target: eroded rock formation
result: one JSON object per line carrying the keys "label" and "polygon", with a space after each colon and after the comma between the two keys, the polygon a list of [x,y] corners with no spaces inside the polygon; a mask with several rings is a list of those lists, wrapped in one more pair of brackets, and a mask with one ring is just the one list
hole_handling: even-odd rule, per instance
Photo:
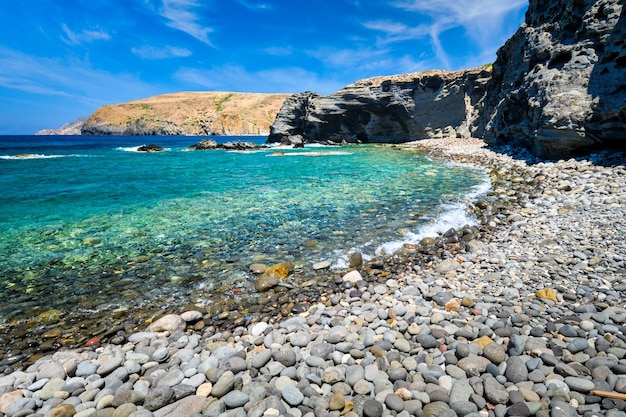
{"label": "eroded rock formation", "polygon": [[626,143],[626,10],[621,0],[531,0],[524,24],[498,52],[487,94],[479,130],[484,129],[484,139],[491,143],[508,143],[527,147],[540,156],[556,157],[587,152],[596,148],[621,147]]}
{"label": "eroded rock formation", "polygon": [[474,120],[477,115],[477,104],[483,98],[490,73],[485,67],[456,72],[434,71],[364,79],[347,86],[328,96],[322,96],[309,92],[298,94],[286,99],[271,129],[268,142],[280,142],[298,145],[304,142],[350,143],[357,142],[375,142],[398,143],[419,138],[453,136],[470,136]]}

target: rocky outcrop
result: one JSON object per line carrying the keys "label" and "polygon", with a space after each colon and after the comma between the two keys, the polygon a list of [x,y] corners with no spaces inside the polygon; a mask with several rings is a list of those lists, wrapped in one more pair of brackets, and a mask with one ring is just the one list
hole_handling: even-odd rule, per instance
{"label": "rocky outcrop", "polygon": [[81,135],[81,129],[86,119],[84,117],[76,120],[72,122],[65,124],[57,129],[44,129],[39,131],[34,134],[37,135]]}
{"label": "rocky outcrop", "polygon": [[490,144],[509,144],[526,147],[539,156],[551,158],[586,153],[599,148],[625,147],[626,141],[626,9],[623,0],[530,0],[525,23],[499,51],[491,74],[483,68],[454,72],[430,72],[368,79],[356,82],[328,96],[321,96],[308,92],[287,98],[272,127],[268,141],[298,145],[308,142],[395,142],[447,136],[473,136],[483,138]]}
{"label": "rocky outcrop", "polygon": [[376,142],[399,143],[420,138],[433,138],[453,135],[464,137],[472,135],[472,126],[477,114],[477,105],[483,97],[490,74],[485,67],[456,72],[434,71],[365,79],[347,86],[328,96],[322,96],[309,92],[298,94],[286,99],[271,128],[268,143],[278,142],[298,145],[312,142],[335,143]]}
{"label": "rocky outcrop", "polygon": [[626,9],[621,0],[531,0],[526,16],[526,22],[498,52],[478,129],[489,143],[521,145],[530,148],[535,154],[546,157],[555,157],[589,152],[595,148],[623,147],[626,142]]}
{"label": "rocky outcrop", "polygon": [[264,148],[268,146],[259,145],[253,142],[248,142],[238,141],[228,142],[220,144],[216,141],[212,139],[202,139],[196,144],[189,147],[190,150],[216,150],[220,149],[241,151],[252,150]]}
{"label": "rocky outcrop", "polygon": [[84,135],[217,135],[268,135],[270,126],[288,94],[233,93],[223,92],[184,92],[161,95],[131,102],[106,106],[99,109],[86,120],[80,132]]}

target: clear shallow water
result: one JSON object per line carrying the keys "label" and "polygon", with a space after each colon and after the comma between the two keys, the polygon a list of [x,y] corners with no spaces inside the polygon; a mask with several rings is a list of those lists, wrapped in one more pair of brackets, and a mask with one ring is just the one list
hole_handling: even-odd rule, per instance
{"label": "clear shallow water", "polygon": [[[367,256],[397,249],[405,241],[418,241],[423,235],[469,222],[463,201],[486,187],[482,171],[436,163],[412,151],[372,146],[316,147],[301,149],[266,149],[252,152],[186,151],[200,138],[180,137],[0,137],[0,325],[54,308],[66,314],[116,309],[135,309],[167,302],[183,303],[210,299],[226,285],[252,288],[255,278],[248,273],[250,263],[292,261],[306,270],[315,262],[327,260],[340,267],[350,249],[359,247]],[[153,142],[168,149],[164,153],[137,153],[136,146]],[[241,140],[262,143],[265,138],[228,138],[219,141]]]}

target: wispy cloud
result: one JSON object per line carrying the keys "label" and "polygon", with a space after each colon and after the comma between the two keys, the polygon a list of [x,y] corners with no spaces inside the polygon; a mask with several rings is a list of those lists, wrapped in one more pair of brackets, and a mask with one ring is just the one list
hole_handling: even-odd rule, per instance
{"label": "wispy cloud", "polygon": [[103,104],[125,101],[154,94],[158,87],[146,84],[132,75],[123,73],[117,74],[92,68],[88,62],[80,61],[68,61],[61,59],[39,57],[0,47],[0,61],[4,62],[0,67],[0,87],[38,95],[63,97],[69,98],[86,106],[99,106]]}
{"label": "wispy cloud", "polygon": [[136,55],[143,59],[150,60],[187,57],[192,55],[192,51],[187,49],[168,45],[167,46],[159,47],[145,45],[138,48],[131,48],[131,52]]}
{"label": "wispy cloud", "polygon": [[511,13],[521,10],[527,4],[527,0],[431,0],[427,2],[420,0],[405,0],[391,3],[392,6],[408,12],[414,12],[430,17],[430,23],[413,26],[405,23],[386,20],[371,21],[363,23],[366,28],[382,32],[385,36],[379,39],[380,44],[387,44],[400,41],[428,38],[431,43],[434,54],[446,67],[450,67],[450,58],[442,45],[441,38],[442,33],[453,28],[463,28],[469,38],[484,51],[481,55],[491,55],[503,42],[503,28]]}
{"label": "wispy cloud", "polygon": [[179,82],[209,90],[224,91],[239,91],[277,93],[295,93],[307,90],[314,91],[323,94],[327,94],[340,88],[343,84],[333,79],[322,79],[316,74],[299,67],[291,67],[275,68],[259,71],[249,71],[243,67],[236,65],[226,65],[207,69],[187,68],[180,69],[174,76]]}
{"label": "wispy cloud", "polygon": [[293,54],[293,48],[290,46],[287,46],[283,47],[269,47],[264,49],[264,51],[270,55],[279,56],[288,56]]}
{"label": "wispy cloud", "polygon": [[341,49],[329,47],[325,47],[316,50],[308,51],[307,54],[323,62],[325,66],[338,70],[342,70],[353,74],[353,77],[366,76],[370,74],[386,74],[408,72],[414,72],[423,69],[423,64],[413,60],[413,58],[407,55],[400,57],[392,54],[390,49],[386,48],[381,49],[371,48]]}
{"label": "wispy cloud", "polygon": [[255,2],[243,0],[238,0],[238,3],[252,11],[260,11],[269,10],[273,8],[270,4],[262,2]]}
{"label": "wispy cloud", "polygon": [[194,0],[162,0],[161,6],[158,11],[161,16],[168,20],[167,25],[183,32],[212,47],[213,45],[209,38],[209,34],[214,30],[210,27],[206,26],[202,24],[202,17],[198,10],[201,6],[201,2]]}
{"label": "wispy cloud", "polygon": [[79,45],[85,43],[89,43],[98,40],[109,40],[111,37],[107,32],[99,30],[83,30],[79,32],[75,32],[70,29],[64,22],[62,25],[62,29],[65,34],[61,39],[65,42],[72,45]]}

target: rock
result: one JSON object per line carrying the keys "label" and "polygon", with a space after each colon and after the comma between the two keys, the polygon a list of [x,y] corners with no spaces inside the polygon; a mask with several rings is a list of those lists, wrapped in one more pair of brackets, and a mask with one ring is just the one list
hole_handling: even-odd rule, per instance
{"label": "rock", "polygon": [[594,389],[594,383],[590,380],[579,377],[567,376],[564,380],[567,385],[571,390],[586,393]]}
{"label": "rock", "polygon": [[550,288],[546,288],[546,289],[537,290],[535,294],[538,298],[543,299],[549,300],[555,302],[559,301],[557,299],[555,290]]}
{"label": "rock", "polygon": [[210,150],[217,149],[219,145],[218,145],[217,141],[216,141],[212,139],[202,139],[196,144],[191,146],[190,149],[193,150]]}
{"label": "rock", "polygon": [[483,356],[488,359],[493,363],[497,365],[507,360],[507,355],[503,347],[496,343],[488,343],[483,349]]}
{"label": "rock", "polygon": [[184,330],[186,327],[186,323],[184,319],[179,315],[173,314],[167,314],[149,325],[146,329],[147,332],[153,332],[163,336],[168,336],[172,333],[178,330]]}
{"label": "rock", "polygon": [[345,282],[355,283],[360,281],[364,279],[362,278],[361,274],[356,270],[354,270],[349,272],[342,277],[342,281]]}
{"label": "rock", "polygon": [[[625,35],[621,2],[614,0],[590,0],[583,3],[531,0],[527,11],[525,24],[499,49],[487,90],[479,131],[485,126],[484,138],[491,144],[513,144],[526,147],[539,156],[552,158],[588,152],[591,147],[601,146],[607,148],[622,142],[626,122],[618,117],[625,107],[624,92],[612,86],[624,85],[623,64],[614,63],[614,57],[624,57],[624,46],[621,42]],[[558,14],[561,18],[553,19]]]}
{"label": "rock", "polygon": [[484,386],[484,390],[486,398],[491,402],[495,404],[506,404],[509,400],[509,395],[505,388],[493,377],[488,377],[483,382]]}
{"label": "rock", "polygon": [[180,315],[183,320],[188,323],[194,323],[202,319],[203,318],[203,314],[199,311],[192,310],[190,311],[186,311],[182,313]]}
{"label": "rock", "polygon": [[256,279],[255,284],[255,289],[259,292],[263,292],[268,290],[278,285],[280,281],[275,277],[267,275],[262,275]]}
{"label": "rock", "polygon": [[211,393],[214,397],[220,398],[232,390],[235,384],[235,377],[232,371],[225,371],[218,380],[213,386]]}
{"label": "rock", "polygon": [[351,252],[348,256],[348,263],[350,268],[355,268],[361,266],[363,262],[363,260],[361,252],[357,251],[353,252]]}
{"label": "rock", "polygon": [[382,404],[376,400],[368,399],[363,406],[363,417],[381,417],[384,409]]}
{"label": "rock", "polygon": [[440,401],[437,401],[424,405],[423,409],[423,413],[424,417],[433,417],[450,416],[449,412],[451,411],[449,406],[447,403]]}
{"label": "rock", "polygon": [[244,406],[249,400],[249,396],[246,394],[238,390],[234,391],[231,391],[222,398],[227,408],[235,408]]}
{"label": "rock", "polygon": [[485,372],[486,368],[491,362],[486,358],[479,356],[474,355],[470,355],[470,356],[463,358],[458,361],[457,366],[465,371],[473,369],[481,373]]}
{"label": "rock", "polygon": [[505,375],[508,381],[515,383],[523,382],[528,380],[528,371],[525,360],[518,356],[513,356],[508,358],[506,362],[507,366],[506,368]]}
{"label": "rock", "polygon": [[[51,417],[72,417],[76,414],[76,410],[74,406],[70,404],[61,404],[57,406],[51,411]],[[31,407],[29,407],[24,407],[24,409],[27,409]],[[30,399],[32,400],[34,404],[34,400]]]}
{"label": "rock", "polygon": [[469,70],[454,72],[434,71],[394,76],[379,77],[358,81],[326,97],[309,92],[300,93],[286,99],[271,127],[268,143],[291,144],[294,139],[302,142],[338,143],[375,142],[398,143],[411,138],[443,137],[444,135],[469,136],[472,113],[466,111],[466,100],[476,104],[484,93],[489,73],[484,67]]}
{"label": "rock", "polygon": [[143,406],[150,411],[160,410],[167,405],[173,402],[175,398],[175,393],[173,389],[169,387],[158,387],[149,391],[145,398]]}
{"label": "rock", "polygon": [[327,269],[330,268],[331,264],[329,261],[320,261],[322,262],[318,262],[312,265],[312,268],[315,270]]}
{"label": "rock", "polygon": [[270,267],[265,271],[264,276],[275,278],[281,280],[285,279],[294,268],[294,264],[289,262],[283,262]]}
{"label": "rock", "polygon": [[390,394],[385,397],[385,404],[387,407],[389,409],[397,412],[401,412],[404,408],[404,402],[402,398],[395,394]]}
{"label": "rock", "polygon": [[[36,407],[36,401],[32,398],[18,398],[13,401],[5,406],[4,405],[3,412],[7,417],[13,417],[17,413],[23,410],[34,410]],[[65,407],[58,406],[61,408],[57,408],[56,415],[61,416],[71,416],[75,415],[70,413],[71,409],[65,405]],[[73,410],[73,406],[71,406]]]}
{"label": "rock", "polygon": [[460,267],[460,263],[455,259],[443,259],[439,264],[435,270],[441,274],[446,274],[450,272],[458,270]]}
{"label": "rock", "polygon": [[164,151],[164,148],[160,146],[152,144],[148,144],[150,145],[143,145],[138,147],[137,150],[139,152],[159,152]]}
{"label": "rock", "polygon": [[193,395],[184,398],[157,410],[153,412],[154,417],[167,417],[171,416],[182,417],[191,417],[200,413],[201,413],[204,407],[207,402],[206,398],[197,395]]}
{"label": "rock", "polygon": [[343,410],[346,402],[343,393],[339,391],[340,392],[336,392],[330,397],[329,404],[329,410],[334,411]]}
{"label": "rock", "polygon": [[293,407],[296,407],[301,404],[304,399],[304,396],[296,386],[292,384],[288,384],[281,392],[282,396],[286,403]]}

